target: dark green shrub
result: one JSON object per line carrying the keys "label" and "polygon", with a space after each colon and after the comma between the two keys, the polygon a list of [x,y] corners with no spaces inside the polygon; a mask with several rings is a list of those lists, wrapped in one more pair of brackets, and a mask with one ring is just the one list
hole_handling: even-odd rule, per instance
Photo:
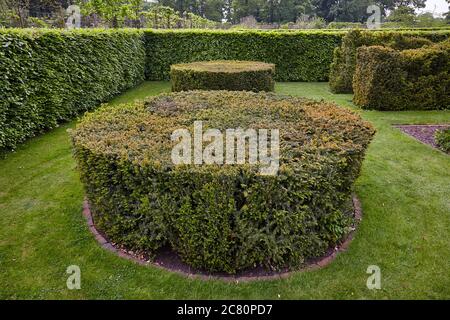
{"label": "dark green shrub", "polygon": [[170,66],[174,64],[199,61],[220,60],[229,60],[260,61],[275,64],[276,68],[275,81],[327,81],[334,48],[339,45],[345,31],[261,31],[253,30],[233,31],[211,30],[165,30],[153,31],[145,31],[147,44],[147,70],[146,75],[149,80],[169,80]]}
{"label": "dark green shrub", "polygon": [[372,46],[377,45],[394,48],[398,50],[402,50],[419,48],[425,45],[429,45],[433,42],[439,42],[448,38],[450,34],[450,30],[430,31],[371,31],[351,30],[344,36],[341,46],[335,49],[333,61],[331,67],[329,82],[331,91],[335,93],[353,93],[352,83],[356,67],[356,55],[358,47],[367,46]]}
{"label": "dark green shrub", "polygon": [[327,25],[327,29],[352,29],[357,28],[362,29],[366,28],[366,25],[362,23],[356,22],[332,22]]}
{"label": "dark green shrub", "polygon": [[[222,91],[189,91],[161,95],[140,103],[118,107],[106,107],[87,115],[72,134],[75,155],[97,227],[114,242],[136,250],[145,250],[151,253],[167,243],[191,266],[212,271],[225,271],[230,273],[260,265],[275,269],[300,266],[307,258],[320,256],[346,234],[352,223],[351,195],[353,182],[358,176],[365,151],[374,133],[373,127],[355,114],[332,104],[266,93]],[[280,166],[277,176],[260,175],[257,164],[173,165],[170,153],[177,141],[171,141],[171,134],[175,129],[186,128],[192,134],[194,121],[203,121],[203,129],[216,128],[222,132],[230,128],[280,129]]]}
{"label": "dark green shrub", "polygon": [[275,83],[273,77],[275,70],[275,65],[260,62],[250,61],[222,61],[197,62],[182,64],[171,65],[171,75],[172,91],[207,90],[253,91],[256,92],[263,91],[274,91],[274,87]]}
{"label": "dark green shrub", "polygon": [[448,153],[450,153],[450,128],[446,128],[448,129],[437,130],[435,134],[435,139],[436,143],[439,147],[441,149],[445,152]]}
{"label": "dark green shrub", "polygon": [[417,49],[401,51],[378,46],[358,48],[357,59],[357,66],[353,82],[354,94],[354,103],[368,109],[387,110],[425,110],[450,109],[450,40],[441,43]]}
{"label": "dark green shrub", "polygon": [[65,121],[108,100],[112,97],[144,80],[145,52],[142,32],[126,30],[80,30],[74,31],[40,30],[6,30],[0,30],[0,149],[13,149],[19,143],[41,131],[56,127],[61,121]]}

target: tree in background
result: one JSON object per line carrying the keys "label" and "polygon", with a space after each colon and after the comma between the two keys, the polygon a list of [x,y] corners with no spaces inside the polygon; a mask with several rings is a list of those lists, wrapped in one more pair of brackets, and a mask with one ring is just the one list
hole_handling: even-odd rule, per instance
{"label": "tree in background", "polygon": [[69,5],[71,1],[69,0],[0,0],[0,24],[4,26],[13,27],[44,27],[49,26],[49,23],[45,22],[44,19],[50,22],[51,25],[61,27],[63,19],[63,9]]}
{"label": "tree in background", "polygon": [[447,23],[450,23],[450,0],[447,0],[447,1],[449,4],[449,10],[446,14],[445,16],[446,16]]}
{"label": "tree in background", "polygon": [[2,12],[4,23],[9,22],[13,26],[20,27],[22,28],[27,27],[27,22],[30,3],[30,0],[2,0]]}
{"label": "tree in background", "polygon": [[444,18],[434,17],[432,13],[428,12],[417,14],[416,13],[414,8],[409,6],[400,6],[393,10],[392,10],[386,20],[389,26],[394,27],[440,27],[445,26],[447,23]]}
{"label": "tree in background", "polygon": [[313,0],[313,5],[318,16],[323,18],[328,22],[334,21],[347,22],[364,22],[368,19],[367,8],[370,5],[378,5],[382,10],[382,14],[386,15],[388,11],[391,11],[401,7],[412,8],[424,8],[426,0]]}
{"label": "tree in background", "polygon": [[407,6],[400,6],[392,11],[387,18],[386,21],[391,22],[395,22],[401,25],[407,26],[409,25],[413,25],[415,21],[416,16],[414,8]]}
{"label": "tree in background", "polygon": [[333,6],[331,10],[331,14],[334,18],[334,21],[339,22],[358,22],[362,23],[366,22],[370,14],[367,13],[367,8],[371,5],[376,3],[372,0],[345,0],[343,1],[339,1]]}
{"label": "tree in background", "polygon": [[143,8],[143,0],[78,0],[77,3],[80,7],[83,15],[96,15],[110,27],[115,28],[123,26],[125,20],[127,19],[131,20],[135,23],[138,24],[139,15]]}
{"label": "tree in background", "polygon": [[[166,21],[163,27],[178,27],[185,24],[185,20],[191,21],[190,25],[210,25],[210,21],[239,24],[243,21],[254,21],[268,28],[281,26],[291,28],[323,27],[324,23],[337,22],[352,22],[362,24],[368,19],[367,6],[375,4],[381,7],[383,17],[389,14],[388,24],[410,26],[416,25],[425,26],[435,26],[442,25],[442,20],[433,17],[429,14],[415,15],[415,9],[424,7],[426,0],[155,0],[151,2],[147,0],[0,0],[0,25],[21,27],[46,25],[37,18],[46,17],[46,22],[53,26],[63,27],[65,10],[69,4],[78,4],[82,8],[83,26],[128,27],[141,27],[145,25],[141,18],[156,6],[160,7],[161,12],[152,15]],[[450,14],[446,14],[446,21],[450,24]],[[160,15],[170,16],[162,19]]]}

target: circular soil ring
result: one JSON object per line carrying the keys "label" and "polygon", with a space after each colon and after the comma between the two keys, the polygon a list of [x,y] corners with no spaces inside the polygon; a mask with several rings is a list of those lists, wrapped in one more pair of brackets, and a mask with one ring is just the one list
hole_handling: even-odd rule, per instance
{"label": "circular soil ring", "polygon": [[275,83],[273,79],[275,72],[275,65],[261,62],[249,61],[228,61],[222,60],[220,61],[210,61],[176,64],[171,66],[170,74],[173,92],[195,90],[220,90],[243,91],[251,91],[255,92],[264,91],[274,91],[274,87]]}
{"label": "circular soil ring", "polygon": [[[353,228],[355,219],[351,193],[353,183],[359,174],[365,151],[374,134],[373,128],[357,114],[332,104],[273,94],[230,91],[190,91],[157,96],[142,102],[115,107],[107,106],[87,115],[72,133],[75,157],[97,229],[105,234],[111,242],[129,250],[156,255],[169,246],[191,269],[234,274],[260,266],[273,270],[296,270],[312,259],[322,256]],[[242,136],[236,136],[237,132],[247,132]],[[235,150],[238,145],[247,147]]]}
{"label": "circular soil ring", "polygon": [[103,248],[116,254],[120,257],[133,261],[141,265],[152,266],[176,273],[189,278],[205,280],[217,280],[243,282],[262,280],[273,280],[286,278],[297,272],[316,270],[325,267],[335,260],[338,254],[347,250],[354,237],[356,230],[362,219],[362,212],[361,203],[355,194],[352,201],[354,209],[353,213],[354,217],[354,225],[349,233],[341,240],[337,246],[329,248],[326,254],[320,257],[308,260],[299,270],[284,270],[277,272],[267,270],[261,267],[243,271],[241,271],[234,275],[219,273],[209,273],[194,269],[182,261],[176,253],[171,250],[166,248],[158,252],[154,259],[150,260],[146,257],[145,253],[137,253],[123,248],[108,241],[106,236],[97,230],[91,213],[88,199],[83,202],[83,216],[86,218],[89,229],[94,236],[96,240]]}

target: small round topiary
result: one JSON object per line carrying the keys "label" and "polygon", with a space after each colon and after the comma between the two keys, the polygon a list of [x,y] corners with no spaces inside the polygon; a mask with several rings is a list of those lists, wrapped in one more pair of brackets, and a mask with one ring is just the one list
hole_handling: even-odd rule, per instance
{"label": "small round topiary", "polygon": [[275,71],[275,65],[261,62],[249,61],[224,61],[209,61],[178,64],[172,65],[170,73],[172,86],[172,91],[176,92],[180,91],[197,90],[220,90],[243,91],[251,91],[255,92],[264,91],[274,91],[274,82],[273,78]]}
{"label": "small round topiary", "polygon": [[[72,133],[74,152],[89,201],[96,226],[113,242],[133,250],[154,253],[164,245],[169,245],[191,266],[211,271],[224,271],[230,273],[261,265],[274,269],[299,267],[306,259],[323,255],[329,247],[335,245],[349,230],[353,222],[351,199],[352,184],[358,176],[365,151],[374,133],[373,127],[354,113],[332,104],[273,94],[229,91],[190,91],[153,97],[144,102],[113,107],[104,107],[96,112],[87,114]],[[233,136],[228,144],[228,134],[237,129],[258,132],[258,139],[266,132],[270,144],[264,152],[273,155],[276,140],[270,140],[279,133],[279,156],[278,169],[273,175],[261,174],[262,162],[250,163],[249,147],[238,165],[239,154],[226,148],[236,143]],[[174,162],[174,150],[177,155],[181,136],[189,146],[183,150],[184,162]],[[257,141],[258,161],[262,158],[262,139]],[[207,150],[216,157],[215,161],[206,163]],[[244,145],[251,144],[251,138],[243,138]],[[200,140],[200,153],[196,149]],[[203,127],[198,130],[199,121]]]}

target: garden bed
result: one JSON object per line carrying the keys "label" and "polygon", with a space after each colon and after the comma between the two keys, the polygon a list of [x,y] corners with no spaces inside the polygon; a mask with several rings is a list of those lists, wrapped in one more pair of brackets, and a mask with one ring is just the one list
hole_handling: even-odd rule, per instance
{"label": "garden bed", "polygon": [[435,148],[439,149],[435,139],[435,135],[436,131],[448,128],[450,127],[450,125],[394,125],[394,127],[399,129],[403,132],[419,141],[423,143],[431,146]]}

